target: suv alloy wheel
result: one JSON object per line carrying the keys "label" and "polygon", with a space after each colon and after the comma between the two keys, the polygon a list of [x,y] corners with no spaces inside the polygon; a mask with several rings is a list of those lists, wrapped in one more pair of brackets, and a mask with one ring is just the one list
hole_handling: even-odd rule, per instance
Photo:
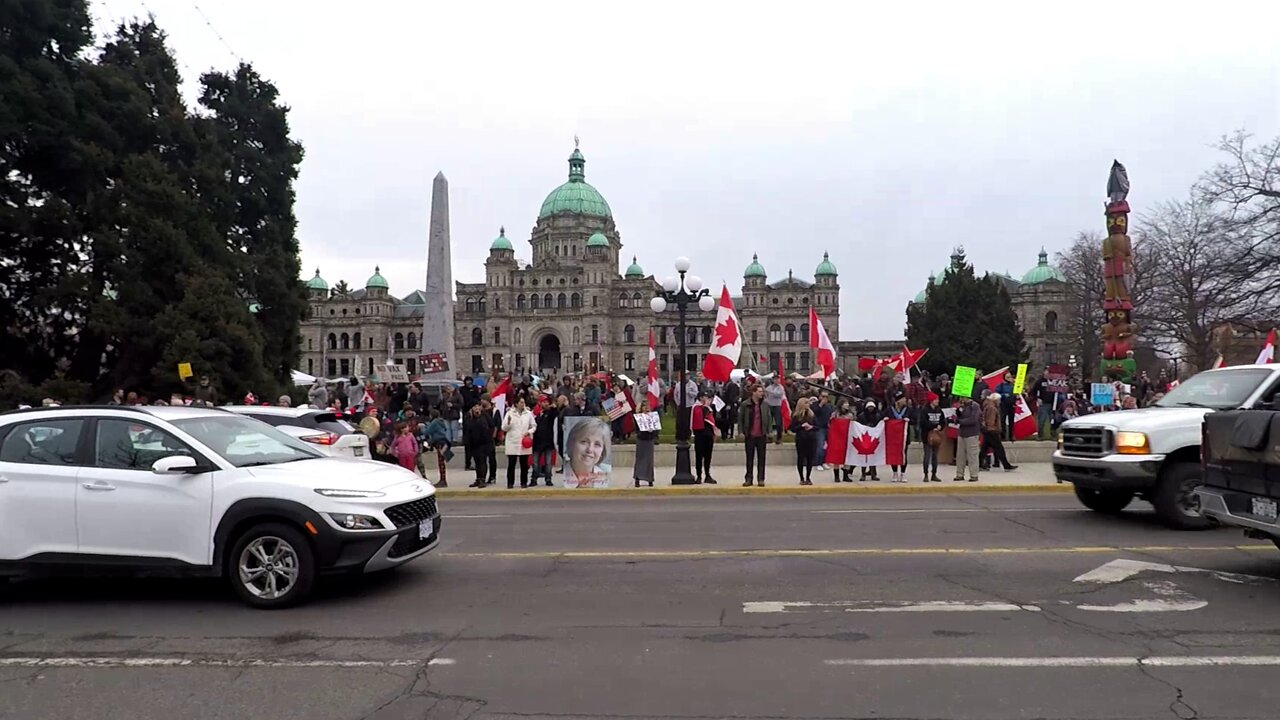
{"label": "suv alloy wheel", "polygon": [[226,560],[226,575],[237,595],[247,604],[260,609],[276,609],[294,606],[306,600],[315,587],[316,571],[314,553],[306,537],[296,529],[280,523],[264,523],[251,528],[237,539]]}

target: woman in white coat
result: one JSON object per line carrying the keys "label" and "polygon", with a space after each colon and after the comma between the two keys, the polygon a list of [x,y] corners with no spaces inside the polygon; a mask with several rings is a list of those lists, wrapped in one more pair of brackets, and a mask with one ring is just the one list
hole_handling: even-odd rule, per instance
{"label": "woman in white coat", "polygon": [[532,452],[532,440],[537,418],[528,409],[523,397],[517,397],[514,406],[507,411],[502,422],[502,430],[505,434],[504,451],[508,461],[507,474],[507,489],[514,489],[515,467],[518,459],[521,471],[520,488],[536,487],[536,480],[531,486],[528,482],[530,459]]}

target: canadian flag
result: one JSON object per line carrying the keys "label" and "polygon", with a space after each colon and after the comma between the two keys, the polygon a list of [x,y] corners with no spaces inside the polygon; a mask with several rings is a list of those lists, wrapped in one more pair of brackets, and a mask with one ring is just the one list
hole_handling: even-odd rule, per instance
{"label": "canadian flag", "polygon": [[815,357],[815,363],[822,369],[824,378],[835,373],[835,349],[821,321],[812,305],[809,309],[810,339],[810,348],[816,350]]}
{"label": "canadian flag", "polygon": [[655,349],[653,330],[650,328],[648,338],[647,392],[650,413],[656,412],[662,407],[661,398],[661,393]]}
{"label": "canadian flag", "polygon": [[980,381],[986,384],[989,390],[994,391],[1003,381],[1004,376],[1009,370],[1009,366],[1005,366],[981,377]]}
{"label": "canadian flag", "polygon": [[886,419],[874,426],[867,426],[846,418],[832,418],[829,422],[827,452],[825,458],[826,464],[862,467],[876,467],[880,465],[904,465],[906,452],[906,420]]}
{"label": "canadian flag", "polygon": [[504,416],[507,408],[508,401],[507,399],[512,387],[509,376],[496,385],[490,393],[491,400],[499,415]]}
{"label": "canadian flag", "polygon": [[782,427],[783,432],[790,432],[790,428],[792,416],[790,403],[788,397],[785,392],[785,375],[781,357],[779,359],[778,372],[775,381],[782,386],[784,390],[780,412]]}
{"label": "canadian flag", "polygon": [[739,321],[732,304],[727,285],[722,285],[722,293],[717,313],[712,342],[703,363],[703,376],[711,382],[729,382],[732,370],[736,367],[741,353],[742,341]]}
{"label": "canadian flag", "polygon": [[1014,412],[1014,419],[1012,433],[1014,440],[1022,440],[1037,434],[1039,430],[1035,417],[1031,412],[1024,398],[1019,396],[1016,401]]}
{"label": "canadian flag", "polygon": [[1267,364],[1275,362],[1276,331],[1272,329],[1267,336],[1266,341],[1256,361],[1256,364]]}

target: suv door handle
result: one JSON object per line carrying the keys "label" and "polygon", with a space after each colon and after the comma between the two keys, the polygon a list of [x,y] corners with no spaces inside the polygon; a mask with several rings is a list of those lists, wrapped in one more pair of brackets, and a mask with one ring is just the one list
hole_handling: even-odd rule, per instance
{"label": "suv door handle", "polygon": [[115,491],[116,486],[105,483],[83,483],[82,487],[87,490],[94,491]]}

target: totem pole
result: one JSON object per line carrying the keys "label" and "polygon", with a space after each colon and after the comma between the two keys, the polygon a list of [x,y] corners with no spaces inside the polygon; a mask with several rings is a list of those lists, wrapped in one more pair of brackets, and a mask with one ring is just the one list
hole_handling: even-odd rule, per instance
{"label": "totem pole", "polygon": [[1136,371],[1133,349],[1133,337],[1136,329],[1130,321],[1133,308],[1130,292],[1133,278],[1132,244],[1127,233],[1127,217],[1131,209],[1126,200],[1130,185],[1125,167],[1118,160],[1113,162],[1107,187],[1108,201],[1105,207],[1107,236],[1104,240],[1102,253],[1105,290],[1103,305],[1107,319],[1102,329],[1103,345],[1102,371],[1104,378],[1129,383],[1133,381]]}

